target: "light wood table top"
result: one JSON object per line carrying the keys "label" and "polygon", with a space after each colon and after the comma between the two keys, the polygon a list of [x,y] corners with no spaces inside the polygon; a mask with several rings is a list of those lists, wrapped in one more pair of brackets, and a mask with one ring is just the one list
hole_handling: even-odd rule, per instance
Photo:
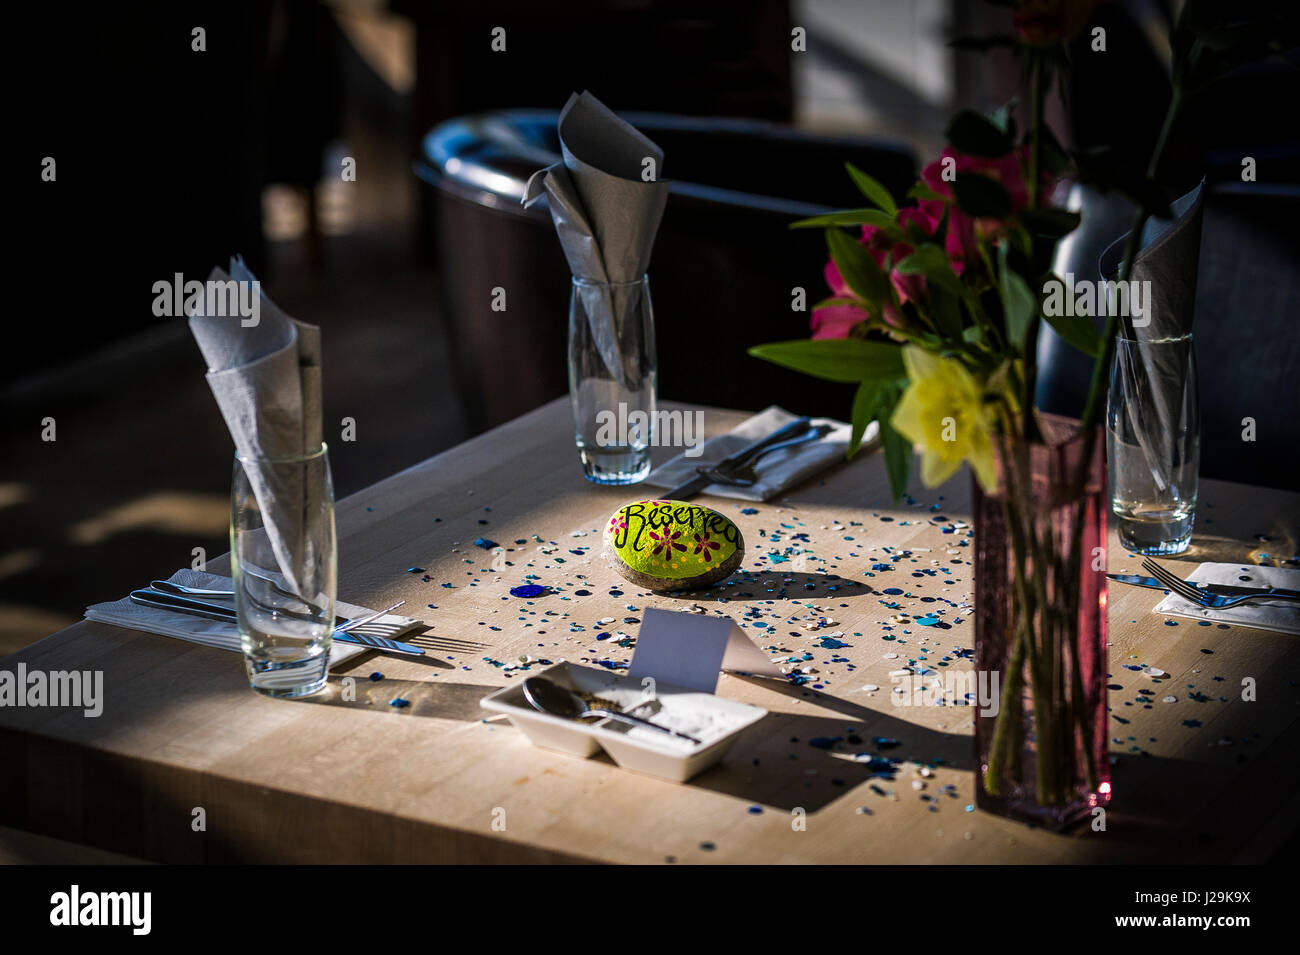
{"label": "light wood table top", "polygon": [[[954,651],[973,646],[974,620],[927,595],[961,603],[973,593],[968,535],[969,481],[965,474],[896,508],[890,502],[881,455],[868,453],[768,504],[699,498],[736,520],[747,538],[746,572],[707,599],[648,595],[625,583],[600,560],[601,528],[615,507],[655,490],[599,488],[583,481],[572,443],[567,400],[561,399],[339,502],[340,598],[378,608],[400,599],[439,636],[490,643],[483,652],[421,661],[366,653],[335,669],[326,692],[304,701],[269,700],[248,690],[238,655],[138,631],[81,622],[0,661],[3,669],[103,670],[105,703],[98,719],[57,708],[0,708],[0,824],[159,861],[416,862],[538,862],[963,863],[1256,861],[1293,834],[1300,813],[1299,637],[1237,627],[1221,629],[1152,613],[1160,593],[1115,585],[1110,590],[1112,803],[1105,832],[1054,834],[975,811],[970,708],[891,706],[891,671],[919,656],[969,667]],[[531,670],[507,669],[523,656],[575,662],[630,659],[632,651],[594,637],[651,607],[684,609],[694,604],[735,617],[761,647],[814,653],[820,689],[723,674],[717,692],[771,711],[744,733],[719,766],[683,785],[621,771],[603,756],[584,761],[535,748],[509,723],[478,708],[480,697]],[[1188,560],[1248,560],[1258,534],[1294,541],[1300,494],[1204,481],[1197,539]],[[875,778],[851,754],[871,751],[874,736],[900,742],[884,755],[904,761],[894,780]],[[898,623],[886,603],[946,609],[947,630]],[[508,595],[528,574],[555,592],[530,603]],[[745,415],[705,409],[706,432],[720,434]],[[802,570],[769,559],[790,547],[811,552]],[[815,612],[838,622],[816,633],[802,629],[799,618]],[[1138,570],[1111,535],[1110,569]],[[479,537],[510,547],[497,571]],[[830,631],[843,631],[846,648],[825,651],[816,645]],[[1160,683],[1124,665],[1156,666],[1171,675]],[[941,764],[918,791],[915,763]],[[1245,677],[1258,681],[1256,702],[1239,699]],[[355,679],[355,701],[343,700],[347,677]],[[201,806],[207,829],[191,824]]]}

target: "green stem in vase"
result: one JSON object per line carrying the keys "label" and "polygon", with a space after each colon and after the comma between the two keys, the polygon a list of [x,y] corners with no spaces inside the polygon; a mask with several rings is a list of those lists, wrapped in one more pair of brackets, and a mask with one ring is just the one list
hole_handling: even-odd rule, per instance
{"label": "green stem in vase", "polygon": [[[1025,658],[1033,659],[1028,623],[1023,613],[1017,613],[1014,620],[1012,648],[1004,665],[1005,675],[985,775],[985,789],[993,796],[1003,796],[1003,781],[1007,776],[1008,755],[1012,755],[1013,770],[1018,777],[1024,681]],[[1028,587],[1024,571],[1025,558],[1023,537],[1018,514],[1012,503],[1016,500],[1014,470],[1007,458],[1015,452],[1000,444],[999,455],[1002,461],[1002,501],[1005,529],[1012,542],[1011,569],[1020,608],[1029,605]]]}

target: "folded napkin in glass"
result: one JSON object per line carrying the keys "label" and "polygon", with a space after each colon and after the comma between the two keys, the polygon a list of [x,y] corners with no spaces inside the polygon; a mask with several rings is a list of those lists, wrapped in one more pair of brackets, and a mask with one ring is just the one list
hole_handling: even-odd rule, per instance
{"label": "folded napkin in glass", "polygon": [[[747,486],[711,484],[700,493],[744,500],[765,501],[797,485],[830,466],[845,460],[852,432],[851,425],[833,419],[815,418],[812,423],[829,425],[831,430],[819,439],[800,443],[762,455],[750,471],[742,470],[738,476],[754,478],[754,484]],[[701,455],[691,457],[681,454],[652,471],[645,480],[646,484],[668,488],[676,487],[696,476],[698,468],[712,466],[756,441],[764,438],[795,420],[796,416],[776,406],[772,406],[748,419],[729,432],[705,442]],[[859,453],[872,449],[878,440],[878,424],[873,421],[866,428]]]}
{"label": "folded napkin in glass", "polygon": [[[1153,610],[1158,613],[1300,635],[1300,603],[1285,601],[1253,600],[1230,608],[1214,609],[1200,606],[1170,592]],[[1199,584],[1215,584],[1241,587],[1278,588],[1300,590],[1300,570],[1258,565],[1247,565],[1224,563],[1201,563],[1187,578]]]}
{"label": "folded napkin in glass", "polygon": [[[207,646],[234,651],[241,650],[239,634],[236,624],[139,604],[128,598],[92,605],[84,614],[87,620],[174,637]],[[182,568],[169,578],[170,582],[193,588],[220,590],[233,590],[232,578]],[[367,626],[382,627],[383,637],[394,639],[420,625],[420,621],[395,614],[386,614]],[[365,646],[335,642],[331,644],[330,663],[337,662],[368,650]],[[338,601],[335,606],[336,616],[351,618],[374,612],[366,608]]]}

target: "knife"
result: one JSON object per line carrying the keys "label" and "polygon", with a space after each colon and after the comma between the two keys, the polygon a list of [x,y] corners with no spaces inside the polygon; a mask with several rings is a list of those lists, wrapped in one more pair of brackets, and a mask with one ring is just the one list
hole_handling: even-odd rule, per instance
{"label": "knife", "polygon": [[[1228,596],[1258,594],[1270,589],[1275,593],[1300,597],[1300,591],[1289,590],[1282,588],[1254,587],[1242,587],[1230,585],[1210,584],[1200,584],[1188,579],[1188,583],[1213,595]],[[1172,593],[1171,589],[1154,577],[1108,573],[1106,577],[1121,583]]]}
{"label": "knife", "polygon": [[[810,418],[802,417],[789,423],[766,437],[753,442],[718,463],[713,469],[725,474],[739,469],[771,445],[804,434],[813,426]],[[662,498],[669,500],[685,500],[697,494],[715,481],[707,474],[698,474],[690,479],[665,493]]]}
{"label": "knife", "polygon": [[[137,590],[130,593],[130,599],[135,603],[156,608],[169,610],[226,622],[237,623],[237,613],[231,608],[190,597],[151,590]],[[411,644],[372,635],[346,632],[336,629],[331,638],[343,643],[359,645],[401,654],[423,656],[426,651]]]}

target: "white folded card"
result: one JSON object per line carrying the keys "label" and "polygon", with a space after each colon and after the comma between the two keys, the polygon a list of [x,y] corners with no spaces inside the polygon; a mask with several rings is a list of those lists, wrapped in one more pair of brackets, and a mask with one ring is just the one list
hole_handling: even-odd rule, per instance
{"label": "white folded card", "polygon": [[730,617],[648,609],[643,614],[633,658],[627,671],[630,678],[650,678],[681,687],[708,693],[715,691],[720,670],[780,678],[781,671],[745,634]]}

